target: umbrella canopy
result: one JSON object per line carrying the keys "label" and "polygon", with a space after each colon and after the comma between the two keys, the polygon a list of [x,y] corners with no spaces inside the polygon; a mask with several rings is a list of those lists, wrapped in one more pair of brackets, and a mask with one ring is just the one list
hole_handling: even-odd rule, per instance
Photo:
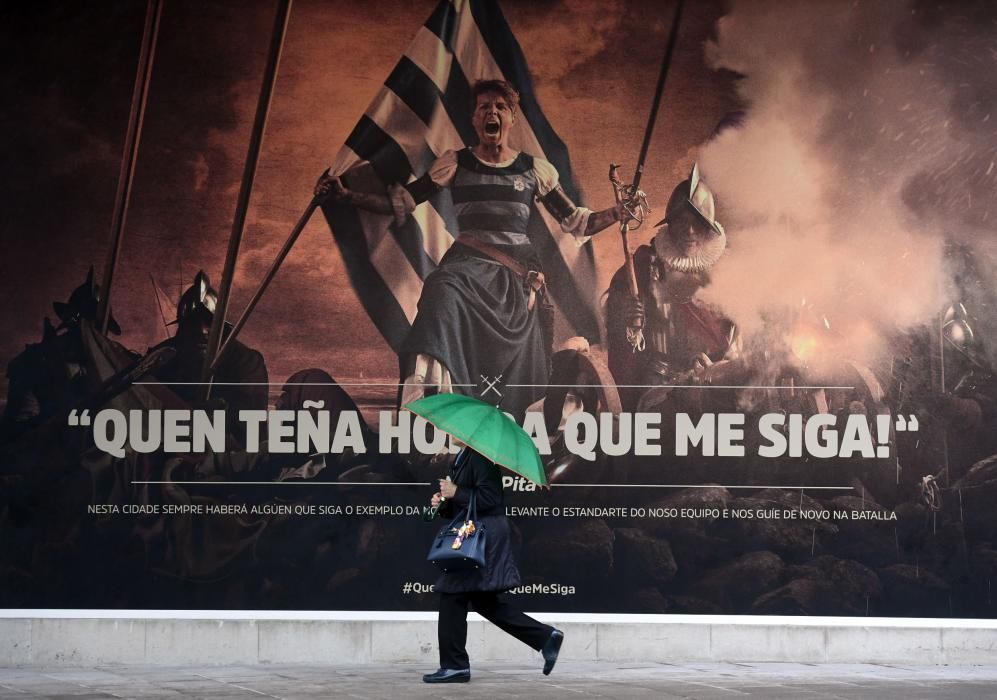
{"label": "umbrella canopy", "polygon": [[407,404],[402,407],[422,417],[439,429],[459,440],[492,461],[542,486],[549,485],[538,451],[531,438],[514,420],[494,406],[475,398],[459,394],[442,393],[429,396]]}

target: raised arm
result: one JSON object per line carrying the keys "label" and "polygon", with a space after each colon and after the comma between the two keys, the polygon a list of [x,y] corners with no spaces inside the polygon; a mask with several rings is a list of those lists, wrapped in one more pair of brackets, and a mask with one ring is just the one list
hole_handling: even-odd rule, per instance
{"label": "raised arm", "polygon": [[417,205],[425,201],[441,189],[449,186],[455,174],[457,165],[457,155],[455,151],[447,151],[434,161],[427,172],[420,177],[406,184],[392,184],[388,186],[386,194],[359,192],[345,187],[340,179],[326,171],[316,182],[314,193],[316,197],[332,196],[338,201],[344,201],[358,208],[375,213],[394,216],[398,224],[403,223],[407,215],[413,211]]}
{"label": "raised arm", "polygon": [[589,217],[585,232],[585,236],[591,236],[605,229],[614,223],[621,221],[623,214],[623,204],[621,203],[597,212],[593,212]]}
{"label": "raised arm", "polygon": [[538,182],[538,200],[559,223],[563,231],[574,236],[579,244],[583,244],[593,235],[620,221],[624,213],[623,205],[619,204],[594,212],[584,207],[577,206],[566,193],[559,183],[559,176],[553,165],[539,158],[533,163]]}
{"label": "raised arm", "polygon": [[314,192],[316,197],[324,198],[331,195],[336,201],[344,201],[366,211],[389,215],[394,213],[389,197],[385,195],[358,192],[345,187],[337,176],[332,176],[328,171],[321,175],[315,185]]}

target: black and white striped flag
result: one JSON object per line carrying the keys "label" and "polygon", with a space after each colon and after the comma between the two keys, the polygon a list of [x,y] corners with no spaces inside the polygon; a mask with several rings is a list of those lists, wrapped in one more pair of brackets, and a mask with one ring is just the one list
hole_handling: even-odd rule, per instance
{"label": "black and white striped flag", "polygon": [[[509,137],[511,147],[548,160],[557,168],[564,191],[580,206],[581,201],[573,180],[567,148],[551,127],[537,103],[523,53],[495,0],[441,0],[348,138],[330,169],[351,189],[384,194],[389,183],[406,183],[425,173],[437,155],[477,143],[469,107],[471,85],[477,80],[500,79],[510,82],[521,92],[520,114]],[[423,284],[454,240],[457,229],[450,193],[445,189],[417,208],[402,227],[393,224],[392,217],[366,212],[330,198],[322,207],[345,262],[352,283],[369,316],[392,348],[398,351],[414,319]],[[590,243],[579,248],[543,208],[534,206],[528,231],[545,270],[549,289],[573,332],[597,343],[600,330],[594,300],[595,281],[593,256]]]}

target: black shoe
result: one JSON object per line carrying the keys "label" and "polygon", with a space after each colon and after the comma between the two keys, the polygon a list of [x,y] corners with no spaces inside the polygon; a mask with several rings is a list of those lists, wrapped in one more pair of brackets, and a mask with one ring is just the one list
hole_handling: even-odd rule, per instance
{"label": "black shoe", "polygon": [[543,675],[549,675],[554,667],[563,641],[564,635],[561,631],[554,629],[541,651],[544,660]]}
{"label": "black shoe", "polygon": [[470,681],[470,669],[447,669],[441,668],[431,674],[427,674],[423,676],[423,682],[428,683],[465,683]]}

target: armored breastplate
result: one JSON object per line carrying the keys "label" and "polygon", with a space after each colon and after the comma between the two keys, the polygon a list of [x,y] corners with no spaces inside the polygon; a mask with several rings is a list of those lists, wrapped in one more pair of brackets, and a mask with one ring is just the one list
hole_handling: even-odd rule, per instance
{"label": "armored breastplate", "polygon": [[672,303],[676,300],[670,272],[663,270],[656,257],[653,253],[650,261],[649,278],[645,293],[649,298],[645,300],[647,319],[645,334],[647,349],[662,355],[667,355],[671,349],[670,339],[674,338],[675,332],[674,321],[672,313]]}
{"label": "armored breastplate", "polygon": [[[688,304],[702,283],[698,275],[691,273],[685,273],[664,268],[656,256],[652,256],[650,263],[649,276],[645,290],[645,304],[647,323],[644,331],[648,350],[668,357],[673,361],[684,362],[691,351],[688,326],[688,320],[680,313],[682,304]],[[692,354],[703,350],[695,349]]]}

